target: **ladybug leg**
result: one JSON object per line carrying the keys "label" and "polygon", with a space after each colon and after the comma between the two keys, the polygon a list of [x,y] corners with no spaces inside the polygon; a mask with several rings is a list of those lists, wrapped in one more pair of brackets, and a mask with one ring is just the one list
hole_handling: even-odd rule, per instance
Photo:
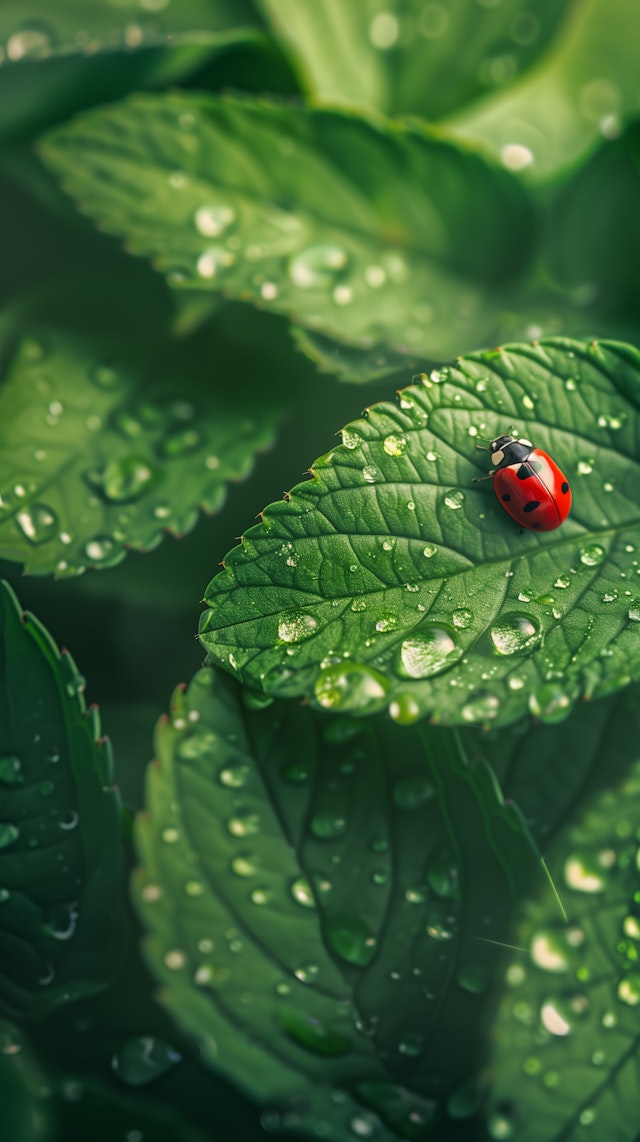
{"label": "ladybug leg", "polygon": [[481,477],[477,477],[473,478],[473,482],[480,482],[484,480],[492,478],[495,474],[495,471],[489,471],[485,476]]}

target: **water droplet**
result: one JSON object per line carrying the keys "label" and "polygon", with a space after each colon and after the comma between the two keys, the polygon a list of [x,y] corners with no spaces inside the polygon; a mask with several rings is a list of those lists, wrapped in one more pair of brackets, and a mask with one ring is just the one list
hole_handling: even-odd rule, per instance
{"label": "water droplet", "polygon": [[12,754],[0,756],[0,783],[7,785],[15,785],[24,783],[24,776],[22,772],[22,764],[20,758]]}
{"label": "water droplet", "polygon": [[570,585],[570,578],[567,576],[559,576],[554,583],[554,587],[560,589],[567,589]]}
{"label": "water droplet", "polygon": [[572,706],[572,698],[556,683],[551,682],[544,684],[536,691],[529,695],[529,710],[543,722],[549,724],[555,724],[565,719],[568,715]]}
{"label": "water droplet", "polygon": [[350,303],[353,297],[353,291],[351,287],[345,284],[342,284],[335,287],[332,292],[332,298],[335,303],[342,306],[347,305]]}
{"label": "water droplet", "polygon": [[111,538],[104,536],[98,536],[86,544],[85,548],[85,552],[89,560],[93,563],[103,563],[113,554],[116,546]]}
{"label": "water droplet", "polygon": [[530,953],[533,961],[540,969],[553,973],[565,973],[569,971],[571,966],[570,955],[570,945],[567,939],[567,933],[541,930],[537,932],[532,936],[530,944]]}
{"label": "water droplet", "polygon": [[207,248],[199,257],[196,264],[196,268],[199,276],[205,279],[211,279],[221,272],[229,268],[234,264],[236,259],[234,254],[223,246],[216,246]]}
{"label": "water droplet", "polygon": [[461,711],[463,719],[470,723],[474,722],[483,723],[496,717],[498,713],[500,704],[497,696],[487,691],[478,691],[471,695],[468,701],[464,706]]}
{"label": "water droplet", "polygon": [[368,925],[358,917],[346,915],[334,915],[327,918],[324,926],[325,938],[332,949],[340,958],[353,965],[363,967],[369,964],[375,955],[376,947],[376,940]]}
{"label": "water droplet", "polygon": [[163,439],[160,445],[160,452],[166,459],[179,458],[185,456],[196,450],[202,442],[202,438],[200,434],[194,427],[182,426],[175,429]]}
{"label": "water droplet", "polygon": [[379,265],[370,265],[365,268],[364,275],[366,284],[375,289],[380,288],[387,282],[387,275],[385,269]]}
{"label": "water droplet", "polygon": [[322,707],[347,711],[351,710],[360,712],[371,711],[381,707],[385,700],[389,684],[385,676],[363,665],[349,662],[345,662],[332,665],[322,671],[316,682],[314,690],[316,699]]}
{"label": "water droplet", "polygon": [[425,558],[432,558],[436,554],[438,549],[436,545],[431,543],[427,543],[423,549],[423,554]]}
{"label": "water droplet", "polygon": [[330,840],[342,836],[346,830],[346,822],[344,818],[328,812],[318,812],[310,819],[310,828],[312,833],[318,838],[324,840]]}
{"label": "water droplet", "polygon": [[389,703],[389,713],[392,719],[397,723],[401,725],[408,725],[412,724],[420,718],[422,711],[416,699],[411,694],[405,693],[400,693]]}
{"label": "water droplet", "polygon": [[164,843],[170,845],[177,844],[180,839],[180,833],[178,829],[174,827],[165,827],[161,833],[161,837]]}
{"label": "water droplet", "polygon": [[574,855],[565,860],[564,869],[564,876],[566,884],[574,890],[586,893],[598,893],[605,890],[605,880],[602,875],[602,868],[598,866],[597,862],[593,857]]}
{"label": "water droplet", "polygon": [[304,249],[292,259],[289,266],[289,274],[295,285],[302,288],[320,288],[334,284],[336,277],[346,269],[348,262],[347,253],[341,248],[335,245],[321,244]]}
{"label": "water droplet", "polygon": [[490,1137],[498,1142],[512,1138],[514,1133],[514,1124],[503,1112],[498,1112],[490,1115],[487,1121],[487,1130]]}
{"label": "water droplet", "polygon": [[58,521],[56,514],[51,508],[42,503],[34,503],[19,511],[16,517],[18,525],[29,542],[36,546],[52,539],[57,531]]}
{"label": "water droplet", "polygon": [[351,450],[355,449],[363,443],[361,436],[354,430],[348,427],[341,430],[342,443],[345,447]]}
{"label": "water droplet", "polygon": [[490,636],[496,653],[502,655],[511,655],[521,653],[535,645],[539,638],[540,632],[539,625],[530,617],[524,614],[510,613],[502,616],[490,629]]}
{"label": "water droplet", "polygon": [[150,1036],[142,1036],[129,1039],[113,1053],[111,1063],[112,1069],[122,1082],[130,1086],[141,1086],[154,1081],[170,1071],[181,1059],[181,1055],[168,1043],[161,1039]]}
{"label": "water droplet", "polygon": [[383,10],[378,12],[372,19],[369,25],[369,38],[372,45],[379,50],[388,50],[394,46],[398,40],[400,29],[397,17],[391,12]]}
{"label": "water droplet", "polygon": [[400,647],[398,668],[403,677],[420,678],[432,676],[441,672],[457,661],[462,656],[462,650],[456,646],[453,629],[438,625],[429,626],[425,624],[420,629],[420,633],[405,640]]}
{"label": "water droplet", "polygon": [[227,829],[233,836],[240,837],[244,837],[257,834],[260,829],[260,822],[259,818],[256,814],[246,813],[230,818],[227,822]]}
{"label": "water droplet", "polygon": [[398,808],[406,810],[415,810],[420,808],[434,797],[435,793],[434,787],[430,781],[420,776],[403,778],[394,785],[392,794],[394,803]]}
{"label": "water droplet", "polygon": [[278,1011],[278,1020],[283,1029],[290,1038],[300,1046],[316,1055],[328,1058],[340,1056],[348,1052],[351,1047],[350,1040],[326,1026],[318,1019],[312,1015],[289,1008],[283,1008]]}
{"label": "water droplet", "polygon": [[640,1004],[640,974],[636,973],[631,973],[623,978],[618,985],[617,994],[619,999],[628,1006],[636,1006]]}
{"label": "water droplet", "polygon": [[584,476],[588,475],[592,473],[595,461],[592,459],[585,459],[578,460],[577,469],[578,474]]}
{"label": "water droplet", "polygon": [[146,458],[132,454],[112,461],[92,480],[101,490],[106,498],[113,502],[123,503],[136,500],[150,489],[158,481],[159,473]]}
{"label": "water droplet", "polygon": [[17,826],[9,822],[0,822],[0,849],[8,848],[18,840],[21,832]]}
{"label": "water droplet", "polygon": [[454,610],[452,614],[452,619],[454,627],[461,629],[465,629],[469,627],[473,621],[474,617],[472,610],[461,608],[460,609]]}
{"label": "water droplet", "polygon": [[297,878],[291,885],[290,889],[292,897],[296,902],[304,907],[311,908],[315,908],[315,901],[311,887],[308,881],[303,878]]}
{"label": "water droplet", "polygon": [[75,811],[69,810],[60,817],[59,822],[59,827],[65,831],[70,831],[76,828],[79,822],[79,814]]}
{"label": "water droplet", "polygon": [[370,465],[366,465],[362,470],[363,479],[368,483],[374,483],[378,479],[379,475],[378,469],[374,466]]}
{"label": "water droplet", "polygon": [[53,48],[50,32],[44,25],[33,24],[15,33],[7,39],[6,53],[9,60],[16,62],[23,59],[40,59],[50,54]]}
{"label": "water droplet", "polygon": [[452,510],[457,510],[461,508],[464,502],[465,497],[463,491],[458,489],[453,489],[446,494],[444,498],[445,505]]}
{"label": "water droplet", "polygon": [[408,442],[406,437],[402,435],[393,433],[384,438],[383,447],[386,454],[393,457],[399,457],[403,455],[407,448]]}
{"label": "water droplet", "polygon": [[464,990],[472,994],[481,994],[486,990],[489,983],[489,970],[483,965],[471,965],[462,966],[457,977],[457,984]]}
{"label": "water droplet", "polygon": [[291,612],[278,619],[278,638],[282,641],[288,643],[294,643],[302,641],[314,634],[318,627],[318,621],[312,615],[302,612]]}
{"label": "water droplet", "polygon": [[[504,166],[513,171],[518,171],[523,170],[532,165],[534,161],[534,153],[526,146],[519,143],[508,143],[503,146],[500,153],[501,160]],[[524,406],[529,409],[533,409],[534,405],[530,397],[524,396],[522,402]]]}
{"label": "water droplet", "polygon": [[591,544],[580,550],[580,561],[587,566],[595,566],[601,563],[605,555],[604,549],[599,544]]}
{"label": "water droplet", "polygon": [[194,217],[195,227],[200,234],[206,237],[217,237],[231,226],[235,220],[236,214],[233,208],[227,205],[219,204],[208,204],[200,207],[196,210]]}
{"label": "water droplet", "polygon": [[313,983],[319,974],[319,969],[318,965],[312,962],[306,962],[299,965],[294,971],[294,973],[297,979],[304,983]]}

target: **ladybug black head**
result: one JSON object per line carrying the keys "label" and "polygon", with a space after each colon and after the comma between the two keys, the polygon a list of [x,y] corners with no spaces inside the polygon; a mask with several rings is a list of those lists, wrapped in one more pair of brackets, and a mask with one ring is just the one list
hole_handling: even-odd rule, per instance
{"label": "ladybug black head", "polygon": [[491,461],[495,468],[504,467],[526,460],[532,450],[532,444],[528,441],[516,439],[510,435],[503,435],[490,442]]}

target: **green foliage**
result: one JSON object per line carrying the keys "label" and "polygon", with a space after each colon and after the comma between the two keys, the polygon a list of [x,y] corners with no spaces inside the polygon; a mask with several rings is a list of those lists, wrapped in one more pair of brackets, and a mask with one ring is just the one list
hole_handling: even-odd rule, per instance
{"label": "green foliage", "polygon": [[[561,1138],[638,1142],[637,1045],[640,938],[636,809],[640,791],[640,648],[638,196],[638,14],[628,0],[353,0],[4,0],[0,27],[0,572],[46,625],[20,610],[9,585],[0,588],[0,1136],[15,1142],[238,1142],[358,1142],[556,1142]],[[572,484],[573,509],[559,530],[519,530],[493,493],[487,442],[511,431],[550,452]],[[115,759],[69,652],[73,648],[114,745]],[[178,679],[169,716],[151,730]],[[349,383],[367,387],[364,413]]]}
{"label": "green foliage", "polygon": [[425,125],[391,126],[337,113],[237,99],[179,95],[134,98],[82,117],[47,136],[40,153],[82,209],[107,230],[125,239],[130,251],[150,257],[174,287],[218,291],[290,316],[301,325],[365,347],[379,343],[441,359],[496,335],[502,301],[493,286],[523,267],[529,251],[533,209],[517,180],[472,151],[454,147]]}
{"label": "green foliage", "polygon": [[[271,694],[304,694],[326,709],[369,714],[387,705],[401,722],[428,714],[442,722],[507,723],[530,711],[546,722],[564,718],[577,697],[601,695],[640,677],[637,625],[640,614],[633,583],[637,564],[637,392],[640,356],[624,346],[549,341],[471,356],[401,392],[398,405],[378,404],[342,431],[342,444],[314,463],[314,479],[293,489],[286,501],[271,505],[225,561],[225,571],[208,585],[201,639],[215,662],[234,670],[245,683]],[[518,534],[517,526],[501,509],[490,483],[472,484],[486,465],[475,450],[476,438],[494,439],[512,426],[556,457],[575,489],[573,514],[560,532]]]}
{"label": "green foliage", "polygon": [[9,586],[0,586],[0,895],[0,1003],[4,1013],[34,1015],[103,986],[114,969],[122,947],[121,862],[118,795],[113,787],[109,743],[101,734],[96,708],[86,710],[82,695],[85,682],[68,652],[60,653],[44,628],[31,615],[23,615]]}
{"label": "green foliage", "polygon": [[[142,868],[134,884],[138,907],[151,932],[147,957],[163,985],[163,996],[178,1021],[195,1033],[207,1060],[269,1106],[288,1104],[292,1125],[313,1137],[324,1121],[332,1136],[348,1142],[359,1103],[369,1107],[406,1137],[418,1137],[433,1113],[434,1097],[456,1088],[466,1060],[457,1036],[476,1019],[496,963],[495,946],[483,938],[503,939],[510,905],[533,878],[539,862],[521,818],[503,799],[483,763],[469,769],[448,732],[397,729],[388,723],[376,733],[365,723],[330,721],[289,704],[244,710],[238,686],[221,675],[202,669],[186,691],[178,688],[157,734],[157,761],[148,769],[147,815],[138,822],[137,839]],[[294,1113],[310,1082],[316,1091],[304,1115]],[[475,857],[480,846],[489,856],[479,865]]]}

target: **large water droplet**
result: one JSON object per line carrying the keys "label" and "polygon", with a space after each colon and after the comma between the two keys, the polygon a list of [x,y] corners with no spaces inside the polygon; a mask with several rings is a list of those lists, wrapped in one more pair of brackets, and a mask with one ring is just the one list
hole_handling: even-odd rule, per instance
{"label": "large water droplet", "polygon": [[529,616],[522,614],[512,613],[501,616],[491,628],[490,635],[495,652],[501,655],[509,655],[521,653],[535,645],[539,637],[540,631],[539,624]]}
{"label": "large water droplet", "polygon": [[499,699],[496,695],[486,691],[476,691],[469,699],[463,707],[461,712],[464,720],[470,723],[477,722],[482,723],[496,717],[498,713],[500,704]]}
{"label": "large water droplet", "polygon": [[399,457],[403,455],[407,449],[408,443],[407,438],[403,435],[396,433],[388,434],[383,443],[383,447],[386,454],[393,457]]}
{"label": "large water droplet", "polygon": [[371,711],[381,707],[385,700],[389,684],[383,675],[363,665],[349,662],[332,665],[322,671],[315,683],[315,698],[322,707],[347,711],[351,710],[360,712]]}
{"label": "large water droplet", "polygon": [[0,822],[0,849],[8,848],[18,840],[20,835],[20,831],[18,827],[12,823],[8,822]]}
{"label": "large water droplet", "polygon": [[290,612],[280,617],[278,624],[278,638],[282,641],[288,643],[294,643],[302,641],[312,636],[319,626],[316,618],[310,614],[303,612]]}
{"label": "large water droplet", "polygon": [[232,266],[235,262],[235,255],[227,249],[221,246],[210,247],[201,254],[197,261],[196,268],[199,275],[205,279],[211,279]]}
{"label": "large water droplet", "polygon": [[599,545],[594,543],[586,546],[580,552],[580,561],[587,566],[595,566],[601,563],[605,555],[604,549]]}
{"label": "large water droplet", "polygon": [[148,491],[158,481],[159,473],[147,459],[141,456],[133,454],[109,462],[100,474],[95,478],[95,482],[109,501],[121,503],[134,501]]}
{"label": "large water droplet", "polygon": [[18,525],[29,542],[36,546],[52,539],[56,533],[58,525],[58,520],[54,510],[42,503],[34,503],[19,511],[16,517]]}
{"label": "large water droplet", "polygon": [[375,954],[376,948],[376,940],[368,925],[358,917],[346,915],[334,915],[327,918],[325,924],[325,938],[332,949],[340,958],[353,965],[363,967],[370,963]]}
{"label": "large water droplet", "polygon": [[636,973],[631,973],[623,978],[618,985],[617,994],[619,999],[628,1006],[636,1006],[640,1005],[640,974]]}
{"label": "large water droplet", "polygon": [[295,285],[302,288],[318,288],[333,285],[336,279],[345,269],[348,263],[347,253],[339,246],[328,244],[322,244],[307,248],[295,256],[290,262],[289,271],[290,276]]}
{"label": "large water droplet", "polygon": [[24,782],[24,776],[22,772],[22,764],[20,758],[12,754],[0,756],[0,783],[7,785],[16,785]]}
{"label": "large water droplet", "polygon": [[573,890],[591,894],[603,892],[607,883],[602,873],[602,868],[598,866],[596,859],[591,856],[583,856],[574,854],[566,859],[564,866],[564,876],[566,884]]}
{"label": "large water droplet", "polygon": [[430,625],[424,624],[418,633],[405,640],[400,647],[398,668],[403,677],[420,678],[428,677],[439,673],[453,664],[461,657],[462,651],[456,644],[453,629],[440,625]]}
{"label": "large water droplet", "polygon": [[39,59],[51,54],[53,45],[50,31],[44,25],[32,24],[15,33],[8,38],[6,45],[6,53],[8,59],[15,62],[25,59]]}
{"label": "large water droplet", "polygon": [[330,840],[342,836],[346,831],[346,820],[342,817],[330,812],[323,812],[322,811],[313,815],[310,821],[310,828],[313,835],[322,840]]}
{"label": "large water droplet", "polygon": [[194,217],[195,226],[199,233],[206,237],[217,237],[231,226],[236,217],[235,210],[230,206],[223,204],[206,204],[196,210]]}
{"label": "large water droplet", "polygon": [[311,908],[316,908],[315,899],[309,882],[303,878],[299,878],[292,882],[290,889],[293,899],[299,904],[304,907]]}
{"label": "large water droplet", "polygon": [[453,489],[446,494],[444,500],[446,506],[452,510],[457,510],[461,508],[464,502],[465,497],[463,491],[458,489]]}
{"label": "large water droplet", "polygon": [[392,719],[397,723],[401,725],[408,725],[412,724],[420,718],[422,713],[419,703],[410,693],[400,693],[389,703],[389,713]]}
{"label": "large water droplet", "polygon": [[113,540],[107,536],[97,536],[86,544],[85,551],[88,559],[97,564],[106,562],[113,556],[116,546]]}
{"label": "large water droplet", "polygon": [[551,682],[544,684],[529,696],[529,710],[543,722],[549,724],[559,723],[567,717],[572,707],[572,701],[570,695],[566,693],[559,684]]}
{"label": "large water droplet", "polygon": [[170,1044],[159,1038],[152,1036],[132,1037],[116,1050],[112,1057],[111,1064],[114,1072],[122,1082],[130,1086],[141,1086],[154,1081],[168,1072],[181,1060],[181,1056]]}

